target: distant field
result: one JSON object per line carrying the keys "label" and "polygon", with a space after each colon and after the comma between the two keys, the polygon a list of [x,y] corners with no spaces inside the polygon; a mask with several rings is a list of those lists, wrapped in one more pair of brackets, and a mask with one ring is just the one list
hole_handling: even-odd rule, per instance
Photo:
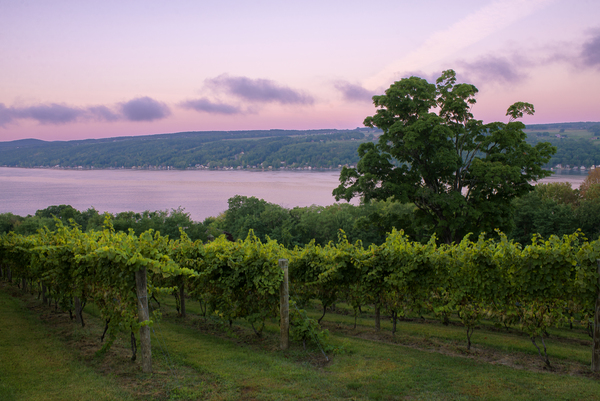
{"label": "distant field", "polygon": [[567,129],[563,130],[559,129],[537,130],[527,129],[523,131],[529,135],[541,135],[547,133],[552,136],[558,135],[565,136],[569,138],[575,138],[588,139],[596,135],[592,133],[587,130],[581,129]]}
{"label": "distant field", "polygon": [[[563,138],[574,139],[584,139],[591,140],[595,137],[599,137],[599,135],[583,129],[559,129],[537,130],[527,129],[523,131],[528,135],[529,138],[536,137],[541,140],[546,138],[551,139],[557,138],[557,134],[558,135]],[[600,140],[596,139],[592,141],[595,143],[600,143]]]}

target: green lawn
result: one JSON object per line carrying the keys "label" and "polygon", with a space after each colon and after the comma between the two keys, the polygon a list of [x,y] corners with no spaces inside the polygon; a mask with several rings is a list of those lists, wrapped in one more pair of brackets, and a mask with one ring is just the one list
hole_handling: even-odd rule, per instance
{"label": "green lawn", "polygon": [[[286,353],[277,349],[277,324],[268,322],[263,338],[257,338],[243,321],[236,321],[231,328],[197,316],[201,309],[196,302],[188,301],[188,318],[176,317],[171,297],[161,297],[164,318],[152,327],[154,375],[139,374],[139,361],[129,363],[127,346],[116,344],[114,352],[106,357],[134,367],[125,373],[107,373],[98,358],[83,358],[77,350],[68,348],[66,338],[77,336],[97,338],[103,329],[93,305],[85,308],[87,327],[82,329],[71,323],[60,331],[53,329],[51,323],[40,320],[38,312],[24,307],[39,300],[14,298],[5,287],[0,294],[0,400],[145,399],[260,400],[462,400],[479,399],[502,400],[600,400],[600,379],[586,372],[591,350],[588,346],[564,340],[568,337],[586,339],[581,331],[556,330],[547,342],[551,363],[575,366],[566,374],[542,371],[534,348],[528,339],[517,332],[503,333],[483,324],[473,337],[475,351],[466,353],[464,330],[457,325],[444,326],[437,323],[401,322],[395,340],[389,333],[389,322],[383,323],[383,333],[374,333],[372,318],[360,318],[357,330],[352,330],[353,316],[328,313],[325,318],[332,344],[343,349],[328,362],[318,349],[303,350],[302,345],[294,344]],[[501,361],[491,363],[480,355],[487,354],[523,357],[522,365],[514,367],[504,366]],[[157,387],[163,386],[166,391],[142,394],[142,386],[132,392],[130,382],[145,381]]]}
{"label": "green lawn", "polygon": [[99,374],[79,361],[67,347],[55,336],[51,334],[37,316],[25,307],[22,301],[9,295],[6,291],[0,291],[0,400],[104,400],[129,399],[128,395],[116,385],[110,377]]}

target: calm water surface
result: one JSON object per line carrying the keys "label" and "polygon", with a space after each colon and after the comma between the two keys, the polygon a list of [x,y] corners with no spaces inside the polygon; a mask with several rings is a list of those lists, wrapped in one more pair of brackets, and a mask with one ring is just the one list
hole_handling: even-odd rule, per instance
{"label": "calm water surface", "polygon": [[[281,171],[263,172],[241,171],[162,171],[128,170],[67,170],[0,168],[0,213],[11,212],[18,215],[25,216],[52,205],[68,204],[81,211],[93,207],[100,212],[116,213],[126,211],[162,210],[183,207],[196,222],[210,216],[216,216],[227,209],[227,199],[235,195],[252,196],[289,208],[297,206],[328,205],[336,203],[331,191],[339,185],[339,171],[312,172],[304,171]],[[567,181],[576,189],[586,177],[585,173],[574,172],[545,178],[543,182]]]}
{"label": "calm water surface", "polygon": [[289,208],[297,206],[328,205],[336,203],[331,191],[338,185],[339,171],[318,172],[288,171],[259,172],[243,171],[161,171],[128,170],[67,170],[0,168],[0,213],[10,212],[24,216],[51,205],[68,204],[81,211],[91,207],[101,212],[107,211],[111,213],[126,211],[162,210],[183,207],[196,222],[210,216],[216,216],[228,208],[227,200],[235,195],[252,196]]}

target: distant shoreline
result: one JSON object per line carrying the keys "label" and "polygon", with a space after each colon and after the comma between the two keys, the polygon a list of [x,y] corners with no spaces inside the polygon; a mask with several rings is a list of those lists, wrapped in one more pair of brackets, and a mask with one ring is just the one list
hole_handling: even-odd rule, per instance
{"label": "distant shoreline", "polygon": [[[343,169],[339,167],[322,168],[316,167],[305,167],[289,168],[285,167],[275,168],[235,168],[231,167],[221,168],[192,168],[180,169],[169,166],[161,168],[141,168],[127,167],[111,168],[79,167],[48,167],[46,166],[30,167],[10,166],[2,165],[0,168],[7,168],[33,170],[52,170],[75,171],[117,171],[121,170],[134,171],[212,171],[243,171],[262,172],[285,171],[317,172],[340,171]],[[355,166],[348,166],[352,168]]]}
{"label": "distant shoreline", "polygon": [[[160,171],[245,171],[262,172],[285,171],[299,171],[306,172],[313,171],[317,172],[336,171],[342,171],[341,167],[320,168],[316,167],[304,167],[290,168],[286,167],[274,168],[235,168],[231,167],[219,168],[194,168],[178,169],[171,166],[152,168],[137,168],[133,167],[105,168],[85,167],[81,166],[75,167],[50,167],[46,166],[30,167],[10,166],[2,165],[0,168],[8,168],[34,170],[55,170],[78,171],[115,171],[119,170]],[[583,176],[587,176],[591,170],[589,169],[584,170],[576,169],[544,169],[552,172],[553,176],[560,175]],[[354,165],[345,167],[355,168]]]}

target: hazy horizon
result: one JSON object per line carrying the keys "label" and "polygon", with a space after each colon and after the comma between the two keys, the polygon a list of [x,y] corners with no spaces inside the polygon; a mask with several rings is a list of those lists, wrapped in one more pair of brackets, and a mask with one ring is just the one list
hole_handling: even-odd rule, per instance
{"label": "hazy horizon", "polygon": [[93,139],[197,131],[228,131],[274,129],[354,129],[376,110],[369,99],[400,78],[415,75],[433,82],[444,69],[455,69],[460,82],[473,83],[479,90],[473,111],[475,118],[489,121],[507,121],[506,108],[518,100],[535,105],[536,115],[523,118],[524,124],[543,124],[600,120],[597,107],[600,81],[600,2],[555,0],[459,0],[450,3],[439,0],[406,3],[384,0],[366,3],[361,1],[309,1],[298,3],[226,1],[208,4],[187,0],[172,2],[131,0],[96,2],[26,0],[3,3],[0,19],[0,72],[0,142],[20,139],[63,140]]}

